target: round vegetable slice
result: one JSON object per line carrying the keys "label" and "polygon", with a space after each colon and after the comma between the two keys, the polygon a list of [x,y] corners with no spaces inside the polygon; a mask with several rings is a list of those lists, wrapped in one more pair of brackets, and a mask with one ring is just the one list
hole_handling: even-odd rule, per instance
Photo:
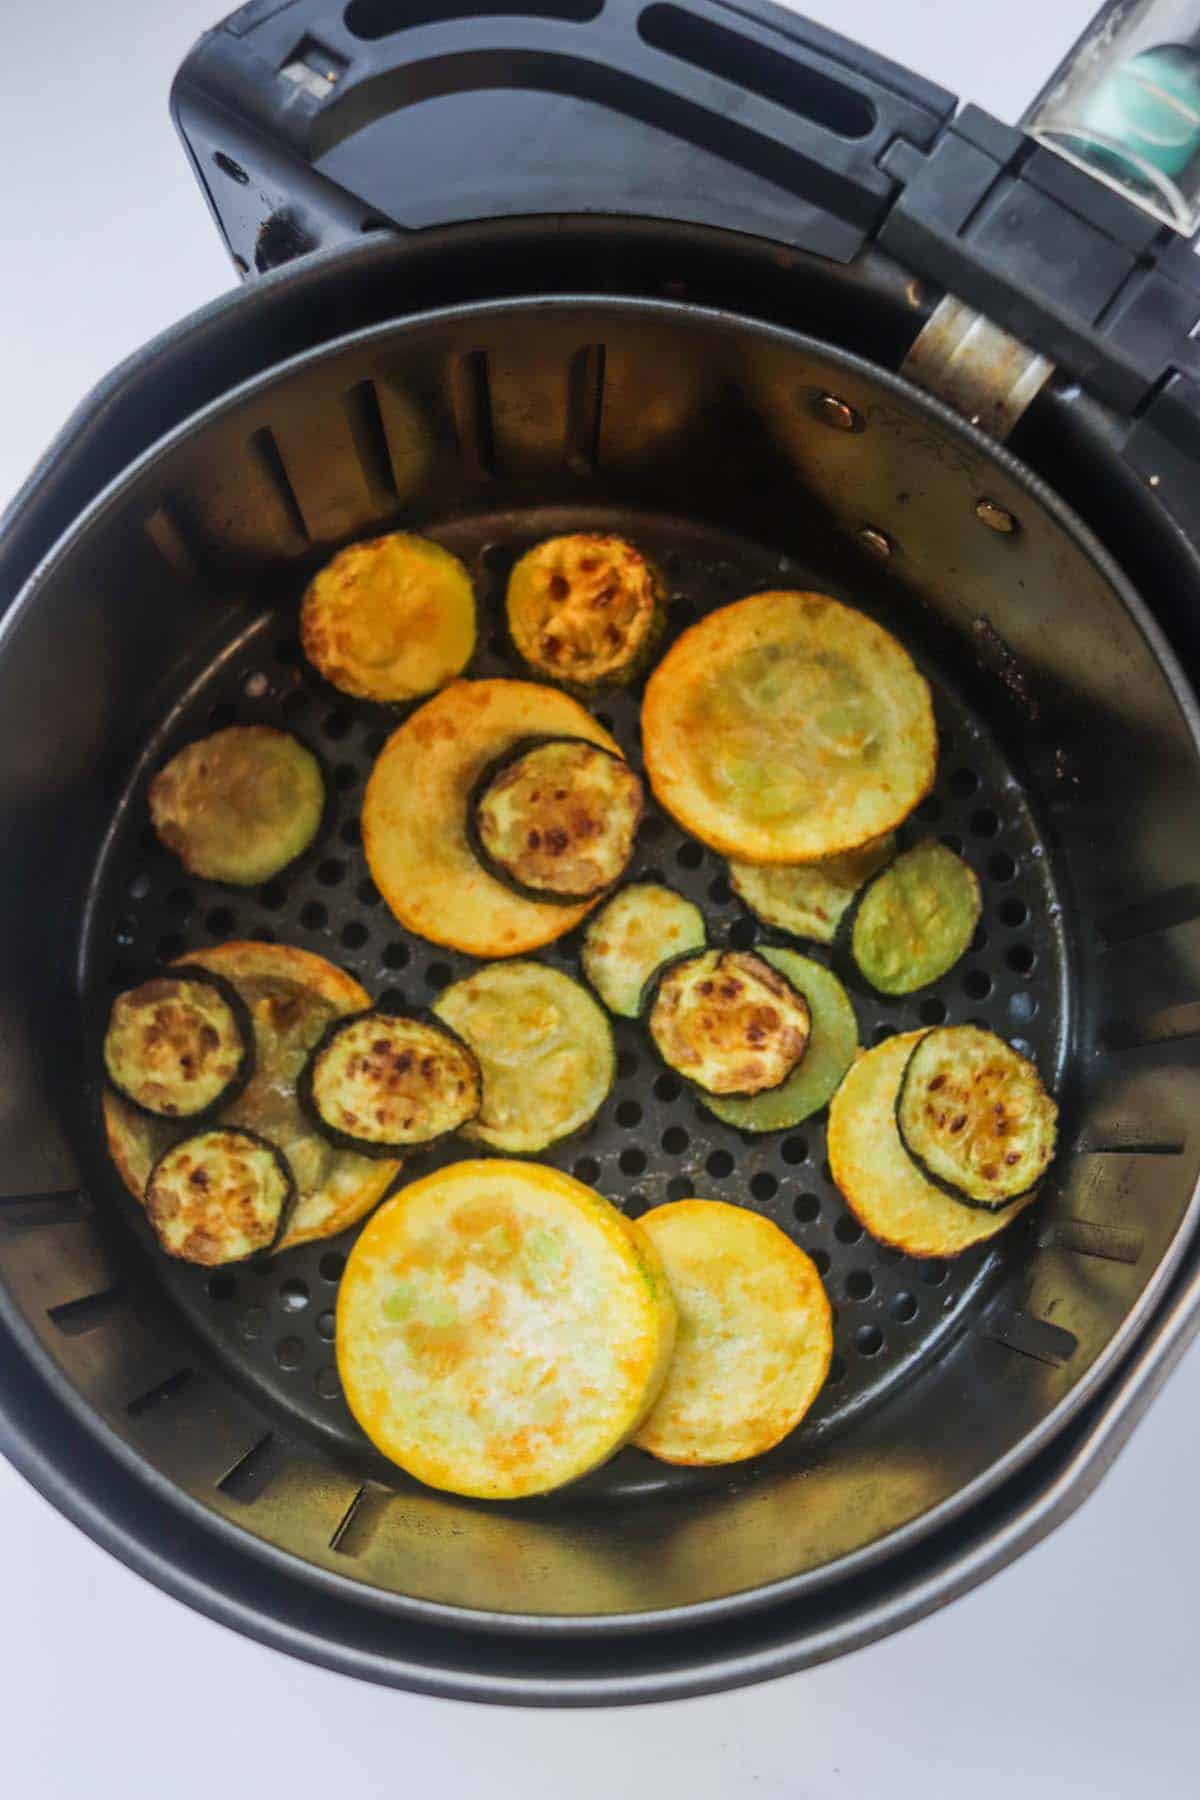
{"label": "round vegetable slice", "polygon": [[853,1061],[858,1048],[858,1026],[853,1006],[840,981],[824,966],[797,953],[769,946],[759,946],[758,954],[778,970],[807,1001],[811,1017],[811,1038],[802,1060],[780,1087],[746,1098],[698,1094],[702,1104],[718,1119],[743,1131],[765,1132],[789,1129],[826,1107]]}
{"label": "round vegetable slice", "polygon": [[659,1253],[680,1315],[676,1348],[662,1392],[633,1441],[660,1460],[684,1465],[715,1465],[740,1461],[773,1448],[797,1426],[820,1392],[829,1370],[833,1345],[832,1311],[814,1263],[774,1223],[744,1208],[702,1199],[686,1199],[648,1211],[639,1223]]}
{"label": "round vegetable slice", "polygon": [[633,546],[618,537],[579,533],[550,538],[523,556],[510,575],[506,601],[509,630],[518,653],[537,673],[584,688],[631,681],[644,667],[661,632],[665,614],[665,592],[655,568]]}
{"label": "round vegetable slice", "polygon": [[163,1249],[171,1256],[207,1266],[239,1261],[271,1246],[281,1234],[295,1199],[295,1185],[288,1163],[277,1147],[254,1132],[224,1125],[189,1136],[165,1151],[150,1172],[145,1195],[145,1211]]}
{"label": "round vegetable slice", "polygon": [[909,994],[941,978],[968,950],[982,910],[979,882],[973,871],[958,855],[931,837],[898,856],[866,886],[843,922],[842,935],[853,966],[877,992],[887,995]]}
{"label": "round vegetable slice", "polygon": [[459,675],[473,654],[476,637],[476,607],[470,575],[459,559],[439,545],[413,534],[394,533],[345,547],[316,575],[305,593],[299,622],[305,656],[331,684],[350,695],[378,702],[400,703],[431,693]]}
{"label": "round vegetable slice", "polygon": [[154,778],[149,789],[149,812],[157,835],[195,877],[246,887],[269,880],[308,849],[320,828],[325,806],[325,787],[319,764],[312,752],[289,734],[264,725],[234,725],[184,747]]}
{"label": "round vegetable slice", "polygon": [[540,1151],[590,1122],[608,1095],[615,1076],[615,1054],[610,1021],[583,987],[562,972],[531,961],[509,961],[486,967],[443,991],[432,1010],[472,1049],[482,1070],[482,1103],[477,1116],[463,1127],[463,1134],[496,1150],[520,1154]]}
{"label": "round vegetable slice", "polygon": [[508,1499],[554,1490],[607,1460],[635,1432],[663,1384],[674,1339],[675,1309],[657,1254],[641,1231],[594,1191],[556,1170],[524,1162],[483,1160],[458,1163],[403,1188],[368,1224],[352,1250],[339,1288],[336,1327],[337,1363],[347,1402],[365,1433],[382,1453],[429,1486],[479,1498]]}
{"label": "round vegetable slice", "polygon": [[959,1200],[990,1210],[1002,1209],[1037,1186],[1054,1156],[1058,1108],[1046,1091],[1034,1064],[989,1030],[964,1025],[933,1028],[915,1045],[906,1065],[897,1101],[896,1115],[901,1141],[924,1176]]}
{"label": "round vegetable slice", "polygon": [[683,634],[663,658],[648,683],[642,711],[643,744],[648,778],[659,801],[689,832],[730,857],[761,864],[817,861],[860,848],[894,828],[928,792],[936,771],[937,743],[929,687],[900,643],[868,617],[819,593],[765,592],[716,610]]}
{"label": "round vegetable slice", "polygon": [[782,1087],[805,1055],[812,1029],[808,1003],[783,972],[752,952],[709,950],[678,957],[657,975],[648,1017],[649,1032],[663,1061],[708,1095],[751,1096]]}
{"label": "round vegetable slice", "polygon": [[514,895],[483,868],[467,840],[467,814],[472,791],[484,769],[520,741],[536,736],[572,736],[620,753],[616,743],[578,702],[551,687],[524,682],[486,680],[456,682],[415,711],[388,740],[370,776],[362,813],[364,847],[373,878],[399,923],[427,939],[481,957],[509,956],[544,946],[582,920],[591,902],[573,907]]}
{"label": "round vegetable slice", "polygon": [[1001,1213],[965,1206],[930,1182],[918,1169],[901,1142],[895,1116],[896,1103],[908,1058],[924,1033],[914,1032],[894,1036],[859,1057],[832,1101],[827,1138],[828,1153],[834,1181],[859,1222],[877,1240],[918,1258],[950,1258],[1000,1232],[1030,1201],[1018,1199]]}
{"label": "round vegetable slice", "polygon": [[300,1101],[320,1132],[335,1144],[373,1156],[395,1155],[409,1145],[429,1143],[461,1127],[479,1111],[482,1083],[478,1061],[465,1044],[441,1022],[371,1010],[332,1022],[307,1061],[299,1082]]}
{"label": "round vegetable slice", "polygon": [[796,937],[832,944],[839,922],[859,890],[894,855],[894,839],[890,833],[876,843],[817,863],[789,865],[758,865],[737,861],[727,864],[732,888],[745,905],[767,924]]}
{"label": "round vegetable slice", "polygon": [[[255,1072],[243,1092],[220,1113],[220,1123],[248,1128],[275,1144],[284,1153],[298,1186],[297,1202],[277,1249],[335,1235],[359,1220],[381,1199],[400,1165],[395,1159],[371,1158],[335,1147],[316,1130],[300,1105],[296,1084],[310,1052],[333,1019],[368,1008],[370,998],[358,982],[323,958],[287,946],[234,941],[186,954],[180,965],[197,966],[225,978],[236,990],[250,1012],[255,1048]],[[104,1089],[103,1108],[109,1152],[127,1188],[141,1202],[152,1165],[183,1133],[180,1123],[142,1115],[111,1089]]]}
{"label": "round vegetable slice", "polygon": [[221,977],[199,968],[176,968],[119,995],[113,1005],[103,1047],[105,1069],[112,1085],[134,1108],[156,1117],[193,1121],[231,1102],[250,1080],[254,1065],[253,1031],[248,1011],[234,988]]}
{"label": "round vegetable slice", "polygon": [[646,986],[662,964],[689,950],[703,948],[707,937],[701,909],[665,885],[650,882],[628,884],[593,915],[587,926],[581,953],[582,966],[587,979],[611,1012],[624,1017],[638,1017]]}
{"label": "round vegetable slice", "polygon": [[596,744],[580,738],[542,738],[520,742],[484,770],[475,787],[468,811],[468,836],[486,870],[519,895],[569,905],[593,901],[609,890],[622,875],[631,857],[643,806],[642,784],[625,759]]}

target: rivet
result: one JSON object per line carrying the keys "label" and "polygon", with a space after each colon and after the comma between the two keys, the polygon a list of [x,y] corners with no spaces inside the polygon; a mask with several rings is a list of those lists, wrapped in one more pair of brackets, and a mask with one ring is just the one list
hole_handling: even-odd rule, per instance
{"label": "rivet", "polygon": [[816,412],[821,421],[830,427],[845,432],[861,431],[863,424],[861,415],[845,401],[830,393],[823,393],[816,400]]}
{"label": "rivet", "polygon": [[1015,534],[1019,528],[1019,523],[1015,516],[987,497],[979,499],[975,507],[975,512],[980,521],[998,534],[1007,535]]}
{"label": "rivet", "polygon": [[873,555],[883,560],[889,559],[893,553],[894,546],[892,540],[883,532],[873,527],[861,528],[858,534],[859,540],[863,547]]}
{"label": "rivet", "polygon": [[1161,478],[1158,474],[1151,474],[1148,479],[1149,485],[1153,488],[1159,487]]}

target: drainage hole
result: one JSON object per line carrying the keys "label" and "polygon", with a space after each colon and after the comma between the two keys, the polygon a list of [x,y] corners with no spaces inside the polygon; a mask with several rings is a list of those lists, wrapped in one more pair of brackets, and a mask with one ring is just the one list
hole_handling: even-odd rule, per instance
{"label": "drainage hole", "polygon": [[298,1278],[291,1278],[281,1285],[279,1291],[279,1302],[285,1310],[294,1312],[303,1310],[309,1303],[309,1289],[307,1283]]}
{"label": "drainage hole", "polygon": [[871,1357],[879,1353],[883,1346],[883,1336],[879,1328],[873,1325],[863,1325],[855,1332],[855,1343],[860,1355]]}
{"label": "drainage hole", "polygon": [[805,1192],[796,1197],[793,1203],[793,1214],[797,1221],[805,1224],[814,1222],[820,1217],[821,1205],[820,1198],[816,1194]]}
{"label": "drainage hole", "polygon": [[682,1154],[689,1146],[689,1135],[685,1129],[679,1126],[671,1126],[663,1134],[661,1141],[661,1146],[664,1152],[673,1156]]}
{"label": "drainage hole", "polygon": [[864,1235],[863,1228],[854,1217],[847,1214],[837,1220],[834,1227],[834,1234],[841,1243],[849,1245],[858,1243]]}
{"label": "drainage hole", "polygon": [[732,1172],[734,1165],[732,1156],[724,1150],[715,1150],[709,1156],[706,1162],[706,1168],[709,1175],[718,1180],[727,1178]]}
{"label": "drainage hole", "polygon": [[847,1276],[845,1284],[846,1298],[855,1301],[863,1301],[869,1298],[874,1291],[874,1280],[870,1273],[864,1270],[854,1270]]}
{"label": "drainage hole", "polygon": [[750,1183],[750,1191],[753,1197],[761,1202],[772,1199],[778,1191],[779,1185],[778,1179],[768,1171],[762,1171],[754,1175]]}
{"label": "drainage hole", "polygon": [[889,1311],[892,1317],[899,1322],[904,1323],[910,1322],[916,1316],[918,1309],[918,1304],[914,1295],[905,1289],[894,1295],[889,1303]]}
{"label": "drainage hole", "polygon": [[808,1146],[806,1140],[802,1137],[790,1137],[785,1139],[781,1147],[782,1160],[791,1165],[801,1164],[807,1160],[808,1152]]}
{"label": "drainage hole", "polygon": [[615,1116],[617,1123],[624,1128],[629,1129],[637,1126],[642,1120],[642,1108],[636,1101],[628,1100],[620,1103],[616,1109]]}

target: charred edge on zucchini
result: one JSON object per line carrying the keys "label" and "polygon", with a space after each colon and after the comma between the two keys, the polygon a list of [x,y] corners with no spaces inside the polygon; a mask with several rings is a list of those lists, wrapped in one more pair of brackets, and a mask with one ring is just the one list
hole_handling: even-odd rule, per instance
{"label": "charred edge on zucchini", "polygon": [[846,979],[864,981],[872,991],[890,997],[914,993],[943,977],[968,950],[983,908],[979,883],[969,864],[937,840],[928,837],[894,858],[863,887],[842,919],[835,941],[835,964]]}
{"label": "charred edge on zucchini", "polygon": [[782,1087],[802,1060],[811,1036],[811,1016],[807,1001],[783,973],[752,952],[711,950],[684,954],[672,959],[653,976],[648,1019],[649,1033],[662,1060],[705,1095],[748,1098]]}
{"label": "charred edge on zucchini", "polygon": [[582,533],[555,537],[537,546],[518,561],[509,578],[506,595],[506,616],[510,638],[519,656],[533,670],[579,692],[593,692],[605,686],[629,685],[644,671],[663,632],[666,616],[665,588],[655,566],[623,539]]}
{"label": "charred edge on zucchini", "polygon": [[432,1144],[463,1126],[479,1112],[483,1082],[477,1057],[458,1034],[432,1015],[394,1014],[370,1009],[333,1020],[315,1045],[300,1074],[296,1090],[302,1108],[320,1134],[338,1147],[371,1157],[394,1157],[410,1146]]}
{"label": "charred edge on zucchini", "polygon": [[705,947],[706,927],[699,907],[670,888],[655,882],[634,882],[620,889],[593,915],[586,929],[580,960],[587,979],[609,1010],[619,1016],[637,1018],[653,977],[668,960]]}
{"label": "charred edge on zucchini", "polygon": [[1034,1064],[992,1032],[968,1025],[931,1029],[914,1048],[905,1067],[895,1103],[896,1125],[905,1151],[926,1179],[958,1202],[990,1212],[1002,1211],[1037,1187],[1054,1155],[1057,1111]]}
{"label": "charred edge on zucchini", "polygon": [[150,1171],[144,1197],[145,1212],[162,1248],[172,1257],[209,1266],[240,1261],[275,1247],[286,1231],[298,1195],[292,1169],[280,1148],[261,1135],[241,1127],[225,1126],[190,1135],[166,1149]]}
{"label": "charred edge on zucchini", "polygon": [[[247,1086],[255,1070],[255,1040],[250,1011],[234,986],[225,978],[199,966],[180,965],[116,996],[102,1050],[106,1078],[113,1089],[138,1112],[157,1119],[203,1123],[238,1098]],[[201,1094],[191,1108],[181,1103],[185,1088],[201,1085]],[[136,1010],[146,1014],[141,1022],[127,1016]],[[168,1098],[173,1084],[180,1097],[176,1102]],[[162,1069],[162,1060],[170,1059],[174,1068]],[[155,1104],[150,1095],[156,1089],[162,1096]],[[127,1029],[137,1042],[124,1042]],[[202,995],[215,1003],[204,1005]]]}
{"label": "charred edge on zucchini", "polygon": [[467,836],[474,854],[485,870],[513,893],[531,900],[573,906],[599,898],[617,883],[631,859],[643,807],[642,783],[623,757],[583,738],[539,736],[520,740],[485,767],[472,788],[467,807]]}
{"label": "charred edge on zucchini", "polygon": [[292,734],[266,725],[233,725],[183,747],[152,779],[148,796],[151,819],[160,841],[197,877],[239,887],[251,886],[273,878],[308,850],[320,832],[328,812],[328,788],[319,756]]}

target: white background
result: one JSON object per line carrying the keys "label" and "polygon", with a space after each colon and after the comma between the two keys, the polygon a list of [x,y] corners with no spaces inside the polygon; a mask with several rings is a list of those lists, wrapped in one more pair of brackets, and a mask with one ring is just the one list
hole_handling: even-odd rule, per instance
{"label": "white background", "polygon": [[[1200,1354],[1194,1351],[1097,1495],[1054,1537],[980,1591],[886,1643],[827,1667],[738,1693],[650,1708],[553,1714],[470,1707],[369,1688],[284,1659],[191,1614],[108,1559],[0,1463],[0,1787],[13,1800],[199,1800],[279,1792],[291,1800],[408,1793],[574,1800],[666,1790],[689,1799],[962,1796],[964,1800],[1088,1796],[1088,1800],[1171,1799],[1200,1793],[1196,1738]],[[217,19],[220,0],[46,0],[4,8],[0,156],[4,277],[0,285],[0,502],[7,498],[74,403],[111,365],[169,322],[229,286],[231,273],[167,118],[168,80],[193,38]],[[1088,0],[1009,0],[982,9],[966,0],[811,0],[808,12],[1013,120],[1093,10]]]}

